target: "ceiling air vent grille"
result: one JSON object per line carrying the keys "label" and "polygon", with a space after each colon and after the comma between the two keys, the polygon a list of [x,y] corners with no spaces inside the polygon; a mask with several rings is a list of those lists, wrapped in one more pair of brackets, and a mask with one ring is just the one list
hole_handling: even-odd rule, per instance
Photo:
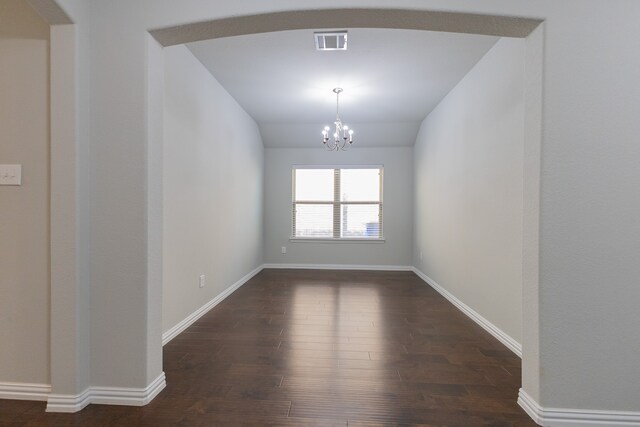
{"label": "ceiling air vent grille", "polygon": [[347,31],[340,31],[336,32],[314,32],[316,50],[320,51],[343,50],[347,50]]}

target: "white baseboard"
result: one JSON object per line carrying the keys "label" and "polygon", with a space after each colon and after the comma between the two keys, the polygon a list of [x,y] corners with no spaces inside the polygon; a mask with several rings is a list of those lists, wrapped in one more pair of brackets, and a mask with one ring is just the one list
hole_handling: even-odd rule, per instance
{"label": "white baseboard", "polygon": [[521,358],[522,356],[522,348],[521,344],[474,310],[438,284],[418,269],[413,267],[413,271],[424,281],[438,292],[480,326],[506,346],[517,355]]}
{"label": "white baseboard", "polygon": [[97,387],[91,387],[91,403],[98,404],[136,406],[143,406],[147,404],[161,392],[166,387],[166,379],[163,371],[154,381],[145,388],[138,389],[134,388]]}
{"label": "white baseboard", "polygon": [[271,263],[269,264],[264,264],[262,268],[269,269],[308,269],[331,270],[348,270],[393,271],[413,271],[413,267],[409,266],[378,265],[362,265],[340,264],[283,264]]}
{"label": "white baseboard", "polygon": [[262,270],[265,266],[261,265],[240,279],[221,293],[191,314],[189,316],[167,331],[162,336],[162,345],[165,345],[178,335],[189,327],[210,310],[221,302]]}
{"label": "white baseboard", "polygon": [[21,383],[8,383],[0,382],[0,399],[21,400],[46,401],[51,391],[51,385],[43,384]]}
{"label": "white baseboard", "polygon": [[596,427],[600,426],[605,427],[636,427],[640,426],[640,412],[616,412],[610,411],[588,410],[563,409],[555,408],[543,408],[521,388],[518,399],[518,403],[537,424],[547,427]]}
{"label": "white baseboard", "polygon": [[77,395],[67,395],[53,394],[49,395],[46,412],[71,413],[77,412],[90,404],[126,405],[127,406],[143,406],[147,404],[161,392],[166,387],[166,381],[164,371],[150,384],[144,388],[91,387]]}
{"label": "white baseboard", "polygon": [[47,402],[46,412],[71,413],[78,412],[91,403],[91,388],[88,388],[81,393],[77,395],[51,394],[49,396]]}

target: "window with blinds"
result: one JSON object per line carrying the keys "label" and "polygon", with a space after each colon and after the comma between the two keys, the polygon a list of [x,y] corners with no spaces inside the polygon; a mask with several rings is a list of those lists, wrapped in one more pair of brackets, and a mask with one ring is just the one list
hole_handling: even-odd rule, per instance
{"label": "window with blinds", "polygon": [[348,239],[379,240],[383,238],[383,201],[382,197],[383,181],[383,167],[345,168],[325,168],[295,167],[292,172],[293,191],[292,204],[292,238],[309,239]]}

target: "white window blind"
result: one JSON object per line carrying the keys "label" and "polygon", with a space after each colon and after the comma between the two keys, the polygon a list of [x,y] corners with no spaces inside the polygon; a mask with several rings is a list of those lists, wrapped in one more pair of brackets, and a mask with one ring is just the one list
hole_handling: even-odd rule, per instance
{"label": "white window blind", "polygon": [[382,197],[383,181],[383,167],[349,168],[315,168],[295,167],[292,172],[293,189],[292,206],[292,238],[313,239],[349,239],[378,240],[383,238],[383,201]]}

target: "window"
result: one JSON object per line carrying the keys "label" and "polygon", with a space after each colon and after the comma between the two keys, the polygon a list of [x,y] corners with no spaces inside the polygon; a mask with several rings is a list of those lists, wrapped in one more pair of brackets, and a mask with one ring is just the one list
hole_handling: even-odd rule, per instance
{"label": "window", "polygon": [[343,168],[327,168],[295,167],[293,171],[292,224],[292,239],[338,239],[381,240],[383,236],[383,206],[382,199],[383,167]]}

